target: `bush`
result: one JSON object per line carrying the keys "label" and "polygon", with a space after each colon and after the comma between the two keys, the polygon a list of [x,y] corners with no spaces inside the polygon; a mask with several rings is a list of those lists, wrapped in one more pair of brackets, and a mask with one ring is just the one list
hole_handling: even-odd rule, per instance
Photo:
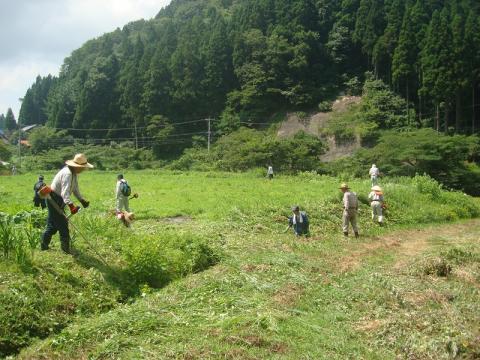
{"label": "bush", "polygon": [[77,153],[84,153],[87,157],[90,163],[94,164],[96,169],[105,170],[120,170],[132,168],[137,169],[151,168],[157,165],[152,151],[144,149],[134,149],[130,147],[123,147],[119,145],[111,146],[78,145],[57,149],[53,149],[31,156],[25,157],[22,162],[23,167],[28,171],[39,170],[55,170],[61,168],[64,164],[65,160],[71,159]]}
{"label": "bush", "polygon": [[270,164],[277,170],[288,172],[307,171],[317,169],[320,162],[318,157],[325,152],[325,146],[317,137],[301,132],[297,133],[293,137],[285,139],[278,139],[273,135],[263,131],[243,128],[223,137],[214,145],[209,153],[205,150],[189,149],[184,152],[183,156],[172,164],[169,168],[181,170],[212,170],[243,171],[256,168],[265,168]]}
{"label": "bush", "polygon": [[[325,165],[325,172],[335,176],[345,172],[358,176],[365,176],[368,172],[368,167],[373,163],[378,164],[383,174],[391,176],[409,176],[413,177],[417,174],[425,174],[447,188],[461,190],[471,195],[479,195],[480,170],[476,165],[466,162],[475,155],[471,152],[479,141],[477,137],[455,136],[449,136],[438,134],[433,129],[422,129],[407,132],[391,131],[383,131],[377,145],[371,149],[360,149],[351,157],[339,160],[329,164]],[[419,184],[420,187],[430,186],[425,181]],[[433,184],[430,190],[438,192]]]}
{"label": "bush", "polygon": [[56,148],[59,148],[73,143],[74,141],[72,136],[68,135],[66,130],[58,131],[58,132],[48,127],[43,126],[34,129],[29,133],[28,138],[31,148],[30,148],[33,154],[37,154],[41,152]]}
{"label": "bush", "polygon": [[436,181],[432,178],[426,174],[421,176],[417,175],[413,178],[413,182],[415,186],[417,191],[422,194],[426,194],[430,196],[433,200],[439,199],[442,192],[442,186]]}
{"label": "bush", "polygon": [[328,112],[332,111],[332,103],[329,101],[323,101],[318,104],[318,108],[320,112]]}
{"label": "bush", "polygon": [[366,122],[373,122],[383,129],[414,128],[415,114],[413,110],[407,114],[407,103],[403,98],[397,95],[381,80],[370,77],[365,82],[363,89],[363,94],[361,104],[361,112]]}
{"label": "bush", "polygon": [[11,157],[11,151],[7,148],[8,147],[1,142],[0,143],[0,160],[5,161],[9,161]]}
{"label": "bush", "polygon": [[214,250],[206,243],[205,239],[195,235],[189,234],[179,234],[176,232],[164,232],[161,237],[152,237],[148,239],[143,239],[134,238],[130,239],[124,250],[124,254],[127,264],[127,270],[132,276],[138,285],[146,284],[156,288],[163,286],[171,280],[188,274],[194,272],[200,271],[214,264],[218,261],[218,256]]}

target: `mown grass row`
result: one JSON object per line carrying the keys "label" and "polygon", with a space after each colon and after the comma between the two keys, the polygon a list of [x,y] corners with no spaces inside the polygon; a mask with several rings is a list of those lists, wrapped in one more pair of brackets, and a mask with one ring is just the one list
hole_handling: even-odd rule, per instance
{"label": "mown grass row", "polygon": [[[32,321],[32,314],[18,315],[23,325],[16,327],[8,321],[7,314],[2,320],[5,325],[0,346],[11,352],[27,345],[36,337],[42,338],[59,331],[71,322],[118,306],[118,302],[129,302],[140,294],[148,298],[154,289],[185,276],[205,269],[223,259],[222,263],[240,268],[256,259],[262,267],[261,259],[268,259],[267,266],[276,270],[272,275],[268,270],[271,286],[264,283],[245,287],[239,299],[231,287],[221,285],[225,281],[240,287],[254,280],[248,274],[208,283],[193,305],[201,315],[208,311],[210,297],[215,299],[221,286],[229,320],[226,337],[233,343],[255,341],[251,339],[238,340],[238,324],[248,332],[253,323],[257,330],[279,328],[278,314],[266,305],[260,313],[255,311],[257,305],[266,304],[263,296],[249,300],[250,291],[280,291],[284,287],[301,293],[311,280],[304,272],[305,261],[301,256],[283,253],[282,246],[298,248],[304,246],[283,233],[291,204],[299,204],[309,213],[312,224],[312,242],[320,253],[329,254],[321,263],[337,259],[346,249],[339,245],[335,234],[339,233],[341,218],[341,194],[337,187],[341,180],[305,173],[295,177],[278,177],[272,182],[254,174],[196,173],[143,171],[124,174],[141,198],[130,201],[138,220],[131,229],[124,229],[109,212],[113,205],[114,174],[98,172],[82,174],[80,181],[83,193],[92,203],[91,207],[71,219],[82,235],[72,231],[78,256],[67,260],[57,249],[59,241],[53,240],[54,251],[35,255],[28,272],[25,268],[15,270],[10,256],[7,274],[14,273],[15,282],[0,282],[0,294],[9,293],[15,288],[22,298],[40,300],[29,306],[40,320]],[[448,221],[479,216],[480,207],[477,201],[460,193],[443,191],[437,183],[428,177],[418,177],[414,179],[389,179],[383,182],[388,203],[387,228]],[[2,204],[10,214],[30,208],[29,176],[18,176],[7,186],[0,185],[0,191],[8,202]],[[368,181],[353,181],[351,185],[361,198],[360,221],[362,234],[376,235],[383,231],[371,223],[366,195],[369,191]],[[146,314],[140,315],[139,323],[125,319],[120,311],[104,324],[125,323],[127,333],[171,325],[161,324]],[[69,335],[61,335],[53,340],[68,353],[78,339]],[[113,357],[116,351],[107,347],[97,354]],[[28,322],[42,324],[37,332],[28,330]],[[124,341],[133,345],[125,334],[125,340],[111,342],[111,346],[121,347]],[[23,288],[16,285],[24,276],[29,278],[28,286]],[[196,297],[187,287],[180,290],[195,301]],[[268,343],[281,350],[281,344],[269,338]],[[173,320],[178,316],[176,307],[173,315],[161,313]],[[185,312],[181,324],[192,321]],[[66,309],[61,317],[56,314],[57,309]],[[97,327],[97,323],[93,320],[87,327]],[[216,310],[211,319],[219,321]],[[88,344],[95,340],[85,334]],[[122,308],[130,315],[129,304]],[[51,297],[42,294],[46,288]],[[104,328],[110,337],[112,329]],[[199,322],[197,329],[205,330]],[[89,283],[97,280],[97,287]],[[3,300],[13,302],[8,296]]]}
{"label": "mown grass row", "polygon": [[[20,355],[22,359],[38,358],[147,359],[255,359],[259,358],[286,359],[314,358],[319,359],[361,358],[366,359],[447,359],[456,358],[474,359],[479,355],[478,336],[479,306],[477,300],[480,281],[480,248],[477,241],[480,227],[478,222],[456,225],[446,236],[439,225],[417,234],[425,238],[425,247],[411,251],[408,236],[416,231],[399,233],[399,243],[388,244],[374,238],[347,242],[336,236],[330,236],[320,241],[300,241],[284,235],[275,239],[264,235],[226,239],[227,245],[237,249],[214,268],[179,280],[133,304],[125,305],[94,319],[83,319],[46,341],[36,343]],[[353,256],[360,263],[347,271],[341,266]],[[451,270],[445,277],[442,265],[436,266],[438,258],[440,264],[448,264]]]}
{"label": "mown grass row", "polygon": [[39,252],[40,235],[45,213],[33,211],[32,213],[23,212],[13,216],[3,215],[0,224],[0,308],[0,357],[17,352],[36,338],[43,338],[62,329],[74,319],[107,311],[120,303],[133,301],[138,295],[151,292],[151,288],[159,288],[173,280],[204,269],[216,263],[220,256],[209,244],[205,237],[190,233],[156,232],[149,234],[137,234],[124,228],[112,218],[103,215],[87,214],[73,220],[72,237],[75,257],[67,256],[60,251],[58,243],[54,241],[52,251]]}

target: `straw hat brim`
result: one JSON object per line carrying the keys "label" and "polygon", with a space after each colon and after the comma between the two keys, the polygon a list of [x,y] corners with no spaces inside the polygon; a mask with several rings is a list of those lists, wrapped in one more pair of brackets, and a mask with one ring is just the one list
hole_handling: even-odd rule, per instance
{"label": "straw hat brim", "polygon": [[69,166],[81,168],[93,168],[95,167],[91,164],[87,162],[84,164],[79,164],[75,162],[72,160],[68,160],[64,162],[66,163],[65,164]]}

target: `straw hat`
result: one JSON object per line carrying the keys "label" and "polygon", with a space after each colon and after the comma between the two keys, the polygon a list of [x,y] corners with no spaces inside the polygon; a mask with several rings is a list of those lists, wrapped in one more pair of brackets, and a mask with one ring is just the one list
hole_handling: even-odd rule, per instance
{"label": "straw hat", "polygon": [[85,168],[92,168],[94,167],[92,164],[88,163],[87,159],[84,154],[76,154],[73,160],[69,160],[65,161],[66,165],[74,167]]}
{"label": "straw hat", "polygon": [[376,185],[372,187],[371,190],[377,192],[382,192],[382,188],[380,186]]}
{"label": "straw hat", "polygon": [[342,183],[339,189],[349,189],[349,187],[347,183]]}

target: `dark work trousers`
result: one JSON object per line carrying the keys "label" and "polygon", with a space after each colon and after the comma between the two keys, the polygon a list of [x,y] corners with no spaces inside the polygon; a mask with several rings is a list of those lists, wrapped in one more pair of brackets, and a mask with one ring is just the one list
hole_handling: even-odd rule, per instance
{"label": "dark work trousers", "polygon": [[[69,253],[70,251],[70,236],[68,226],[68,221],[63,212],[63,209],[65,205],[61,196],[53,192],[50,192],[51,200],[47,200],[48,215],[46,228],[42,236],[41,241],[42,239],[41,248],[43,250],[47,250],[49,246],[52,236],[58,231],[60,235],[61,247],[64,252]],[[61,213],[49,202],[54,201],[58,206],[62,213]]]}

